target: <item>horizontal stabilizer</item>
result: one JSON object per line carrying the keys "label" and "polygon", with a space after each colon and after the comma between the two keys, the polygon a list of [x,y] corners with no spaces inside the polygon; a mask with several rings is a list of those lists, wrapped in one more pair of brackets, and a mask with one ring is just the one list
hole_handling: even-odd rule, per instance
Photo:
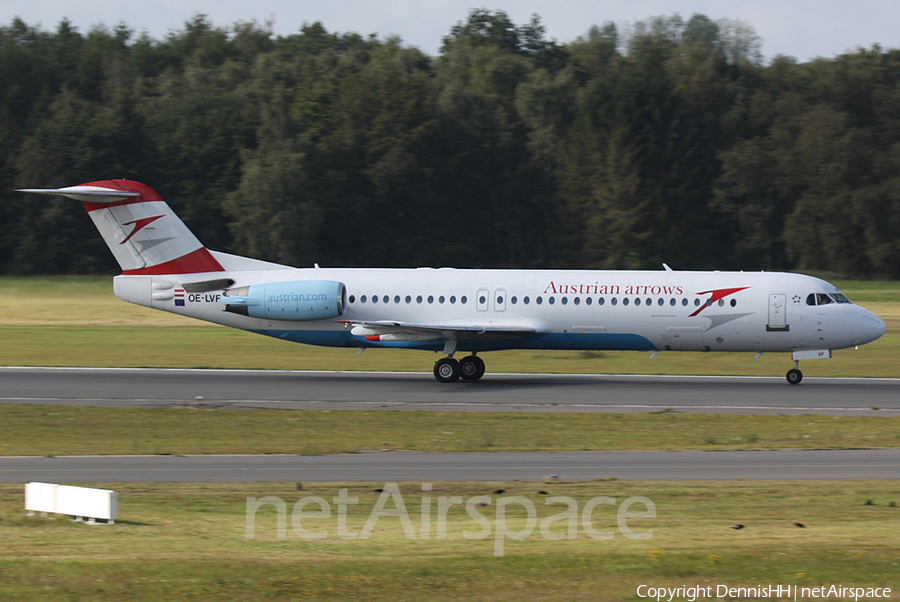
{"label": "horizontal stabilizer", "polygon": [[77,201],[101,204],[112,203],[139,196],[138,192],[123,191],[94,186],[74,186],[58,189],[19,189],[16,191],[21,192],[63,196]]}

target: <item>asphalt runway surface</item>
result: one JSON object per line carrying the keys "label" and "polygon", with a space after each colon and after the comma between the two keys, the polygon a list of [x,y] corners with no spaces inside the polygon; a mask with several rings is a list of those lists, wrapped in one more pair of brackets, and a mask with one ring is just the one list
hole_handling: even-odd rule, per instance
{"label": "asphalt runway surface", "polygon": [[865,450],[789,450],[733,451],[534,452],[458,453],[383,452],[318,456],[277,455],[189,456],[116,456],[12,457],[0,458],[0,482],[21,483],[34,481],[60,483],[173,482],[318,482],[487,481],[491,482],[528,481],[582,481],[610,479],[634,481],[773,480],[895,479],[900,472],[900,448]]}
{"label": "asphalt runway surface", "polygon": [[799,386],[788,385],[783,377],[701,377],[598,375],[488,374],[478,382],[437,383],[430,373],[383,373],[292,371],[191,370],[71,368],[0,368],[0,403],[138,407],[176,407],[200,403],[207,408],[354,409],[379,410],[488,411],[545,412],[608,412],[629,413],[671,411],[688,413],[868,416],[900,416],[900,379],[805,378]]}
{"label": "asphalt runway surface", "polygon": [[[789,386],[783,378],[489,374],[479,382],[437,383],[430,373],[391,373],[201,370],[29,368],[0,368],[0,403],[124,407],[199,407],[224,410],[249,408],[555,412],[647,412],[662,411],[739,414],[799,414],[900,416],[900,379],[805,379],[800,386]],[[268,455],[256,456],[129,456],[0,458],[0,482],[112,483],[117,482],[389,481],[470,480],[478,481],[545,480],[556,474],[560,480],[618,479],[623,480],[833,479],[895,479],[900,473],[900,449],[832,450],[570,452],[438,453],[385,452],[321,456]]]}

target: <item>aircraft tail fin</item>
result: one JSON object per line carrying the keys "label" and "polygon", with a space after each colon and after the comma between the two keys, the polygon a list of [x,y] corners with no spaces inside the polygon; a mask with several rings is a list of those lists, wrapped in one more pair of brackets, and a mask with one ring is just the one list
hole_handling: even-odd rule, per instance
{"label": "aircraft tail fin", "polygon": [[153,275],[222,272],[226,269],[200,242],[156,192],[144,184],[128,180],[106,180],[58,189],[20,189],[21,192],[64,196],[81,202],[117,260],[125,275]]}

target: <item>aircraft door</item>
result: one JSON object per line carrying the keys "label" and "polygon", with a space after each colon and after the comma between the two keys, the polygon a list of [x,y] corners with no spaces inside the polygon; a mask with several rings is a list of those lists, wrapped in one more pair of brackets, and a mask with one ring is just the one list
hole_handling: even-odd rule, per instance
{"label": "aircraft door", "polygon": [[488,307],[489,294],[489,290],[485,288],[479,288],[476,297],[476,310],[483,312],[487,311]]}
{"label": "aircraft door", "polygon": [[787,331],[790,329],[787,322],[786,309],[786,294],[782,293],[772,293],[769,295],[767,331]]}
{"label": "aircraft door", "polygon": [[506,303],[506,297],[507,297],[505,289],[499,288],[494,291],[494,310],[500,312],[505,311]]}

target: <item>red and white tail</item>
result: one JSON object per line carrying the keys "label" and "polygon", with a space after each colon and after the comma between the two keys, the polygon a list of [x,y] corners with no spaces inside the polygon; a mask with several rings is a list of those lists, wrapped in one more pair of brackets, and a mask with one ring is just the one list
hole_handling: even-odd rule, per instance
{"label": "red and white tail", "polygon": [[204,273],[225,271],[222,265],[199,241],[155,191],[140,183],[127,180],[107,180],[59,189],[22,189],[23,192],[64,196],[82,202],[122,269],[124,275],[151,275]]}

